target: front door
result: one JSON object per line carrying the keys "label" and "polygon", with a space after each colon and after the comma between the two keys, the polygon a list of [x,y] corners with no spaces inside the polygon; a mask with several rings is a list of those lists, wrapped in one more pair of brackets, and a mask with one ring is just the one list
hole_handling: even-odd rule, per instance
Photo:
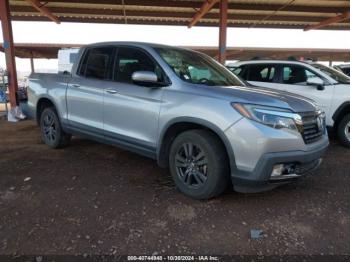
{"label": "front door", "polygon": [[315,101],[320,108],[326,113],[326,119],[331,119],[330,110],[334,89],[334,85],[325,85],[323,90],[318,90],[317,86],[309,85],[307,83],[308,79],[313,78],[321,78],[316,73],[312,71],[307,68],[300,65],[290,64],[284,64],[281,69],[280,84],[281,88],[286,91],[298,94],[305,97],[309,98]]}
{"label": "front door", "polygon": [[119,47],[117,53],[117,57],[114,68],[114,83],[112,88],[108,88],[104,90],[104,125],[105,135],[107,139],[114,140],[118,143],[132,148],[139,149],[142,154],[155,155],[157,139],[159,114],[162,101],[163,88],[148,87],[134,84],[132,80],[132,74],[137,71],[151,71],[157,74],[158,80],[163,82],[164,73],[157,63],[142,49],[131,47]]}

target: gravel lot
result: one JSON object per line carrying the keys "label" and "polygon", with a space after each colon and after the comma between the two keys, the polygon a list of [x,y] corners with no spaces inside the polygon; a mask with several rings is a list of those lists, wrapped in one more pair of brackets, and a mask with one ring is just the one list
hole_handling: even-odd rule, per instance
{"label": "gravel lot", "polygon": [[[113,147],[77,138],[73,139],[70,147],[60,150],[49,149],[40,140],[39,129],[32,120],[13,124],[0,119],[0,254],[50,255],[61,254],[216,254],[288,255],[305,254],[350,254],[350,150],[342,147],[333,141],[318,172],[295,183],[265,193],[255,194],[240,194],[229,190],[221,197],[208,201],[195,201],[184,196],[176,190],[167,170],[158,168],[154,161]],[[263,230],[263,236],[257,240],[251,239],[250,229]]]}

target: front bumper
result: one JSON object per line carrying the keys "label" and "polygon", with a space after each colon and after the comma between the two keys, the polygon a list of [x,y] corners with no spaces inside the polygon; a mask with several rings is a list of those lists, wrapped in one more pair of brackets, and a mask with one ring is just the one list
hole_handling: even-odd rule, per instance
{"label": "front bumper", "polygon": [[[250,172],[237,170],[232,172],[231,176],[235,191],[239,192],[248,193],[260,192],[272,189],[280,185],[282,185],[308,174],[317,168],[321,162],[321,158],[328,146],[328,143],[319,149],[307,152],[299,151],[282,152],[274,153],[265,153],[260,159],[254,170]],[[297,163],[302,171],[297,173],[295,177],[284,179],[271,179],[271,175],[274,165],[279,164],[283,164],[286,163]]]}
{"label": "front bumper", "polygon": [[[283,130],[276,130],[252,121],[243,119],[225,131],[230,141],[234,152],[235,166],[231,168],[231,177],[235,191],[247,193],[250,192],[259,192],[269,190],[278,186],[289,182],[307,174],[314,170],[319,166],[322,156],[325,152],[329,144],[327,132],[322,136],[320,140],[310,144],[305,144],[301,135],[295,132],[287,132]],[[271,176],[274,166],[279,164],[290,165],[295,167],[291,176],[283,176],[272,178]]]}

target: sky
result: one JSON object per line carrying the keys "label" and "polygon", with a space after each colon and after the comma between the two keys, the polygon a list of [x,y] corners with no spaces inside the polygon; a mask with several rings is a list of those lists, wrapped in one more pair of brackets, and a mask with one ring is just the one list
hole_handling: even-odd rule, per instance
{"label": "sky", "polygon": [[[136,25],[98,24],[68,23],[62,23],[58,25],[52,22],[12,22],[15,43],[63,43],[86,44],[104,41],[137,41],[158,43],[171,45],[200,46],[218,46],[218,28],[212,27],[194,27],[190,29],[183,26],[158,26]],[[227,34],[227,47],[280,47],[303,48],[326,48],[343,49],[350,48],[350,31],[339,31],[317,30],[305,32],[303,30],[283,29],[259,29],[229,28]],[[35,66],[36,71],[52,70],[57,69],[57,60],[35,59]],[[30,71],[30,63],[28,59],[16,59],[17,71]],[[5,67],[5,57],[1,52],[0,57],[0,67]],[[3,41],[1,32],[0,37],[0,41]]]}

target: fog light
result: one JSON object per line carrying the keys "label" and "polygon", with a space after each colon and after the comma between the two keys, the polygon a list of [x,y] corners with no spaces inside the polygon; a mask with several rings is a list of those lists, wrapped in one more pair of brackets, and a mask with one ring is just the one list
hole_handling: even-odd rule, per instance
{"label": "fog light", "polygon": [[273,166],[273,169],[270,178],[270,180],[279,181],[279,180],[290,179],[295,178],[301,176],[297,171],[297,167],[296,163],[290,163],[286,164],[278,164]]}
{"label": "fog light", "polygon": [[294,164],[287,164],[289,165],[285,165],[284,170],[284,172],[282,173],[289,174],[294,174],[296,170],[296,165]]}
{"label": "fog light", "polygon": [[276,177],[281,176],[284,170],[284,165],[282,164],[277,164],[279,165],[274,165],[273,168],[271,175],[271,177]]}

